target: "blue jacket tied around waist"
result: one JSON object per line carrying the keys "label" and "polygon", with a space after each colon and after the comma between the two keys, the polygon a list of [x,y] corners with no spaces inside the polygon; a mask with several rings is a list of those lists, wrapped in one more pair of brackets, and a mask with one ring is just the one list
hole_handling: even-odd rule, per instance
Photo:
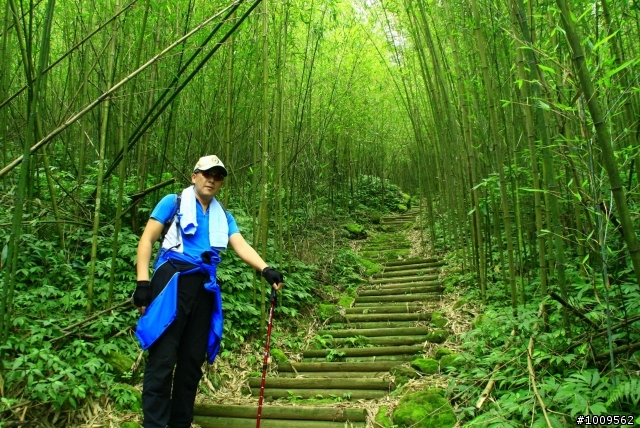
{"label": "blue jacket tied around waist", "polygon": [[208,278],[204,285],[205,289],[214,294],[214,307],[212,313],[207,350],[207,356],[209,363],[213,362],[218,353],[223,335],[223,320],[221,290],[216,280],[217,265],[222,261],[217,251],[208,251],[202,254],[206,260],[210,257],[210,263],[206,263],[201,257],[196,263],[192,258],[177,252],[169,251],[162,251],[157,267],[170,260],[194,264],[197,266],[192,269],[175,273],[161,292],[146,309],[145,314],[140,317],[137,324],[136,335],[143,349],[148,349],[162,334],[174,320],[177,316],[178,300],[178,282],[180,275],[187,275],[200,272],[208,274]]}

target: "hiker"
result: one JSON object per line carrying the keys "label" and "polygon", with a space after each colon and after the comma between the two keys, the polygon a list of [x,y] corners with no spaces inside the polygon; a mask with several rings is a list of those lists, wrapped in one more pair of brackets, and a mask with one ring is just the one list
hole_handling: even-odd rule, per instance
{"label": "hiker", "polygon": [[[193,186],[187,187],[179,195],[171,194],[164,197],[155,207],[140,239],[137,254],[137,286],[132,298],[141,315],[137,326],[136,335],[143,348],[149,350],[144,376],[143,393],[144,428],[186,428],[191,426],[195,397],[202,374],[201,367],[207,357],[211,364],[218,353],[223,333],[222,299],[219,286],[216,282],[216,267],[221,260],[220,252],[230,245],[242,260],[259,272],[274,289],[279,290],[283,285],[283,275],[271,268],[245,240],[241,234],[234,218],[215,198],[223,185],[227,170],[218,157],[214,155],[200,158],[194,167],[191,179]],[[149,266],[153,243],[162,236],[163,240],[158,257],[154,264],[154,275],[149,281]]]}

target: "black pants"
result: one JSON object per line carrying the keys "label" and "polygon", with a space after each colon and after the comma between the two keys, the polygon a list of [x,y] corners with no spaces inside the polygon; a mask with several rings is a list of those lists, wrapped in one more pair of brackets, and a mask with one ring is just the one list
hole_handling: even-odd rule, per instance
{"label": "black pants", "polygon": [[[205,274],[184,275],[179,278],[178,291],[178,310],[176,318],[167,329],[149,349],[148,359],[144,373],[143,398],[144,428],[164,428],[168,425],[172,428],[189,428],[193,419],[193,408],[198,385],[202,375],[201,367],[205,359],[214,300],[213,294],[205,290],[203,285],[207,278]],[[191,266],[166,263],[155,272],[151,282],[154,297],[158,295],[173,274],[178,270],[186,270]]]}

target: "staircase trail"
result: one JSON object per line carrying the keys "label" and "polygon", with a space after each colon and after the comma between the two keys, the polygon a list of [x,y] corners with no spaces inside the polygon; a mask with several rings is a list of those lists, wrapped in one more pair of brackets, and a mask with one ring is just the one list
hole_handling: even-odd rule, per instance
{"label": "staircase trail", "polygon": [[[382,271],[372,276],[368,284],[359,288],[353,304],[342,313],[331,318],[325,328],[317,332],[325,348],[304,350],[302,362],[279,363],[277,377],[266,377],[265,399],[290,398],[281,402],[266,402],[263,406],[261,428],[326,428],[365,427],[367,418],[366,401],[382,399],[396,388],[390,381],[389,370],[421,356],[430,330],[428,324],[431,318],[430,305],[441,298],[443,288],[439,278],[439,271],[443,263],[433,258],[409,258],[398,260],[399,256],[408,256],[412,246],[401,231],[415,221],[417,213],[413,211],[402,215],[383,217],[381,227],[384,231],[366,243],[360,254],[381,264]],[[257,406],[198,404],[195,408],[195,422],[203,428],[252,428],[256,426]],[[248,381],[252,396],[259,397],[261,378],[250,378]],[[309,405],[296,403],[306,399],[331,403]],[[348,407],[340,405],[340,401],[352,403]],[[347,347],[356,343],[360,347]],[[362,404],[360,408],[352,406]]]}

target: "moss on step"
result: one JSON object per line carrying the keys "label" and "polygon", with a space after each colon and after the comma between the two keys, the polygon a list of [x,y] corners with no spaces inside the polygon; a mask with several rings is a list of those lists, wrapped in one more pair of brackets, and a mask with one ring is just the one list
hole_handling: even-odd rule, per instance
{"label": "moss on step", "polygon": [[464,297],[457,300],[452,307],[453,310],[455,310],[463,306],[468,303],[468,300]]}
{"label": "moss on step", "polygon": [[431,388],[404,396],[395,410],[392,417],[395,424],[401,427],[424,428],[452,428],[456,423],[456,417],[453,409],[449,402],[443,397],[444,391],[438,388]]}
{"label": "moss on step", "polygon": [[367,234],[365,230],[364,226],[361,225],[356,223],[349,223],[344,226],[344,228],[348,233],[348,237],[351,239],[362,239],[367,237]]}
{"label": "moss on step", "polygon": [[396,208],[398,212],[403,213],[407,211],[408,211],[407,205],[403,204],[398,204]]}
{"label": "moss on step", "polygon": [[431,322],[431,324],[438,328],[442,328],[443,327],[448,323],[448,319],[443,316],[442,312],[438,311],[434,311],[432,315]]}
{"label": "moss on step", "polygon": [[120,428],[141,428],[141,425],[136,422],[124,422],[120,424]]}
{"label": "moss on step", "polygon": [[427,336],[427,341],[431,343],[439,343],[437,344],[444,343],[447,339],[450,333],[446,330],[442,329],[437,329],[430,332]]}
{"label": "moss on step", "polygon": [[397,387],[401,386],[407,383],[411,379],[415,379],[420,377],[418,372],[412,368],[403,366],[398,366],[394,367],[390,370],[390,374],[395,377],[395,383]]}
{"label": "moss on step", "polygon": [[364,276],[369,277],[373,275],[382,271],[382,267],[378,264],[365,259],[362,259],[362,264],[365,269]]}
{"label": "moss on step", "polygon": [[289,359],[283,351],[279,349],[275,348],[276,349],[271,349],[270,352],[271,356],[275,359],[276,362],[280,363],[284,363],[289,362]]}
{"label": "moss on step", "polygon": [[437,360],[439,360],[444,356],[452,354],[452,351],[447,348],[443,347],[438,347],[440,348],[437,348],[434,354],[434,358]]}
{"label": "moss on step", "polygon": [[465,363],[464,359],[460,355],[456,353],[452,353],[444,356],[440,359],[440,365],[442,373],[447,373],[458,370],[463,367],[464,367]]}
{"label": "moss on step", "polygon": [[438,371],[438,361],[434,359],[426,358],[420,358],[411,362],[411,366],[415,369],[426,374],[436,374]]}
{"label": "moss on step", "polygon": [[355,298],[347,295],[343,295],[338,302],[338,305],[342,307],[347,308],[351,307],[351,305],[355,300]]}
{"label": "moss on step", "polygon": [[379,427],[390,428],[392,425],[391,419],[387,415],[388,407],[386,406],[382,406],[378,409],[378,413],[376,415],[375,419],[376,425],[377,423]]}
{"label": "moss on step", "polygon": [[116,380],[126,380],[131,378],[131,369],[134,364],[134,360],[123,354],[116,351],[112,351],[102,357],[105,362],[113,367],[113,372],[116,376]]}
{"label": "moss on step", "polygon": [[340,313],[339,307],[331,304],[320,304],[318,307],[317,313],[322,320],[328,319]]}
{"label": "moss on step", "polygon": [[123,411],[139,412],[142,408],[142,396],[141,391],[130,385],[122,383],[116,383],[110,388],[109,395],[115,404],[116,409]]}

